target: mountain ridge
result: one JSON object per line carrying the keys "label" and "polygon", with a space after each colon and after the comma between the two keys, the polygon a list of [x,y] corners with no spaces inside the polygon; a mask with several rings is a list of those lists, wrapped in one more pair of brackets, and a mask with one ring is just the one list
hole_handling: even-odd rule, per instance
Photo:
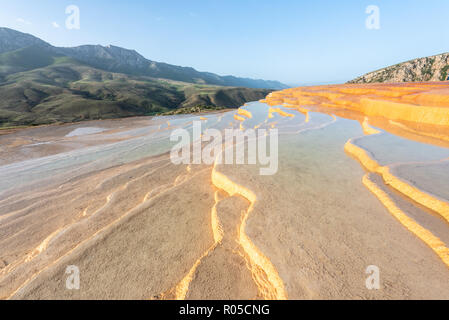
{"label": "mountain ridge", "polygon": [[[31,45],[19,48],[25,44],[22,40],[18,45],[8,39],[1,48],[14,49],[0,53],[0,97],[0,128],[57,123],[73,122],[87,120],[153,115],[166,113],[197,112],[218,109],[238,107],[247,102],[263,99],[272,90],[237,87],[206,85],[109,71],[96,68],[66,54],[59,49],[31,38]],[[125,56],[128,60],[125,67],[145,63],[144,58],[136,59],[136,54],[117,47],[103,48],[105,47],[84,47],[78,50],[97,50],[100,58],[113,61],[108,65],[110,69],[117,70],[121,68],[117,63],[116,57]]]}
{"label": "mountain ridge", "polygon": [[348,82],[349,83],[386,83],[409,82],[440,81],[448,80],[449,70],[449,53],[441,53],[441,54],[413,59],[367,73]]}
{"label": "mountain ridge", "polygon": [[[222,78],[211,73],[201,73],[191,68],[185,68],[149,61],[135,51],[114,46],[89,45],[72,48],[55,47],[33,36],[20,33],[11,29],[0,28],[0,106],[0,128],[114,118],[133,116],[144,116],[168,113],[196,112],[227,108],[236,108],[247,102],[263,99],[272,90],[266,89],[216,85],[209,82],[222,83],[240,78]],[[193,81],[196,76],[200,80]]]}
{"label": "mountain ridge", "polygon": [[277,90],[289,87],[277,81],[234,77],[229,75],[222,76],[209,72],[201,72],[191,67],[183,67],[155,61],[147,59],[134,50],[111,45],[106,46],[98,45],[84,45],[73,47],[56,47],[32,35],[24,33],[8,28],[0,27],[0,54],[11,51],[25,48],[31,46],[36,46],[48,49],[56,54],[67,56],[87,64],[92,67],[106,71],[122,73],[132,75],[145,76],[201,84],[205,84],[238,87],[269,89]]}
{"label": "mountain ridge", "polygon": [[51,45],[44,41],[30,34],[24,33],[8,28],[0,27],[0,53],[17,50],[28,46],[37,45],[46,47]]}

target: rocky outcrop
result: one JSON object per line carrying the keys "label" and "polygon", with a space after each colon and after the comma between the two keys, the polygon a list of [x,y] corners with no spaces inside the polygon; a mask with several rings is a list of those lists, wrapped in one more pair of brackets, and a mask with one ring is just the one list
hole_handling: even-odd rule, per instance
{"label": "rocky outcrop", "polygon": [[409,82],[434,81],[444,81],[448,79],[449,73],[449,53],[444,53],[435,56],[420,58],[401,63],[382,69],[368,73],[347,83],[386,83]]}
{"label": "rocky outcrop", "polygon": [[33,46],[50,47],[50,45],[44,41],[38,38],[31,35],[20,32],[7,28],[0,28],[0,54],[5,52],[12,51],[23,48]]}

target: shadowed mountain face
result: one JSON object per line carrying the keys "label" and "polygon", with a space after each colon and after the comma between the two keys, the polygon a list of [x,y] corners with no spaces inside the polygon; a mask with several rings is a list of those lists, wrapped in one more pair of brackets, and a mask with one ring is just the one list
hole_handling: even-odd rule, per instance
{"label": "shadowed mountain face", "polygon": [[0,28],[0,53],[11,51],[35,45],[45,47],[50,47],[50,45],[42,40],[31,35],[19,32],[11,29],[5,28]]}
{"label": "shadowed mountain face", "polygon": [[261,80],[244,79],[229,76],[223,77],[210,73],[203,73],[190,68],[180,67],[148,60],[135,51],[113,46],[106,47],[89,45],[72,48],[57,48],[35,37],[5,28],[0,28],[0,123],[0,127],[43,124],[98,119],[157,114],[181,109],[188,112],[214,108],[239,107],[245,102],[263,99],[270,91],[264,87],[275,89],[284,86],[280,83]]}
{"label": "shadowed mountain face", "polygon": [[443,81],[448,80],[449,72],[449,53],[444,53],[435,56],[420,58],[401,63],[368,73],[347,83],[382,83],[413,82],[436,81]]}

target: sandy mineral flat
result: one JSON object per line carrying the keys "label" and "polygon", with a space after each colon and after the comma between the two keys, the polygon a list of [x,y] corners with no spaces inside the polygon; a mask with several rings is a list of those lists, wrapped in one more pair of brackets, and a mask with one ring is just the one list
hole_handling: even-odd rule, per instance
{"label": "sandy mineral flat", "polygon": [[[95,121],[17,130],[0,135],[0,298],[7,299],[449,299],[449,85],[435,83],[349,85],[297,88],[271,93],[265,101],[249,103],[237,110],[211,114]],[[169,138],[174,129],[183,128],[191,132],[193,121],[201,121],[203,129],[279,129],[278,169],[274,175],[259,175],[265,164],[173,164],[169,153],[174,144]],[[380,272],[379,289],[370,291],[366,286],[367,266],[377,266]],[[67,289],[67,266],[75,266],[79,269],[80,289]]]}

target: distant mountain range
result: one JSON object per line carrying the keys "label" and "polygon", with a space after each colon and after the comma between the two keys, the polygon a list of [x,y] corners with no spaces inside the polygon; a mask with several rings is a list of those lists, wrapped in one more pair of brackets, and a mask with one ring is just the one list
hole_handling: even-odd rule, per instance
{"label": "distant mountain range", "polygon": [[443,81],[448,80],[449,72],[449,53],[444,53],[438,55],[416,59],[401,63],[368,73],[347,83],[369,83],[384,82],[388,83],[401,82],[438,81]]}
{"label": "distant mountain range", "polygon": [[178,110],[196,110],[227,107],[238,107],[246,102],[262,99],[271,91],[288,87],[279,82],[239,78],[231,76],[221,76],[211,73],[197,71],[192,68],[175,66],[146,59],[135,51],[113,46],[86,45],[72,48],[55,47],[37,37],[6,28],[0,28],[0,127],[41,124],[142,115],[150,115]]}
{"label": "distant mountain range", "polygon": [[[260,80],[230,76],[221,76],[207,72],[201,72],[189,67],[182,67],[159,62],[152,61],[145,58],[134,50],[130,50],[114,46],[88,45],[67,48],[55,47],[40,39],[31,35],[22,33],[8,28],[0,28],[0,54],[11,51],[33,46],[54,55],[70,57],[89,66],[106,71],[126,74],[131,75],[144,76],[201,84],[254,88],[275,89],[285,89],[287,86],[277,81]],[[23,71],[27,70],[25,65]]]}

